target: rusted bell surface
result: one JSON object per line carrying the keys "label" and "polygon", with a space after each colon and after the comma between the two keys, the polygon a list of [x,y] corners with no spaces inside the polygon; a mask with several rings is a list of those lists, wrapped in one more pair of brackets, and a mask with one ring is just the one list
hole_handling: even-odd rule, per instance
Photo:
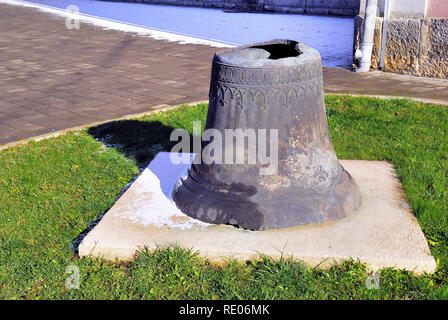
{"label": "rusted bell surface", "polygon": [[[325,111],[321,57],[317,51],[298,42],[287,40],[273,40],[273,41],[217,51],[213,59],[209,106],[205,129],[213,128],[219,130],[225,139],[224,130],[242,128],[278,130],[278,165],[275,174],[262,175],[259,171],[267,165],[261,163],[251,164],[207,164],[203,163],[193,164],[187,178],[180,181],[173,191],[173,199],[180,210],[191,217],[210,223],[229,224],[252,230],[276,229],[332,221],[345,217],[355,212],[360,204],[360,194],[357,186],[350,176],[339,163],[334,151],[329,134]],[[269,138],[266,145],[269,152],[269,142]]]}

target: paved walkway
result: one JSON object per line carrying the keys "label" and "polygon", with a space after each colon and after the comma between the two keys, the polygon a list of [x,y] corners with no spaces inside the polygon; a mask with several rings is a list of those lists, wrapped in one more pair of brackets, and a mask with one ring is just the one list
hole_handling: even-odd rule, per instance
{"label": "paved walkway", "polygon": [[[211,61],[215,48],[201,45],[188,45],[152,39],[118,31],[106,30],[82,23],[80,30],[67,30],[63,19],[28,8],[0,4],[0,144],[6,143],[55,131],[151,110],[161,105],[173,105],[207,99],[208,93]],[[415,97],[448,103],[448,80],[421,79],[378,72],[359,74],[340,69],[324,68],[325,93],[345,93]]]}

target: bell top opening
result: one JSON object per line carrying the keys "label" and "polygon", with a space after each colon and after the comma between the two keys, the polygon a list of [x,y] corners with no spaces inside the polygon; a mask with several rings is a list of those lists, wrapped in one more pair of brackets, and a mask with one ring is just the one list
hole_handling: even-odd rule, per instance
{"label": "bell top opening", "polygon": [[265,58],[267,59],[276,60],[284,58],[296,57],[303,53],[299,50],[297,41],[290,41],[286,43],[269,44],[250,47],[251,48],[260,49],[270,54]]}
{"label": "bell top opening", "polygon": [[277,60],[287,58],[291,58],[299,56],[302,53],[299,48],[298,42],[289,40],[283,42],[277,43],[269,43],[249,46],[227,53],[228,58],[233,59],[237,59],[264,60]]}
{"label": "bell top opening", "polygon": [[306,46],[298,41],[282,39],[277,39],[275,40],[259,43],[255,43],[238,47],[221,49],[216,52],[214,59],[215,62],[236,66],[247,67],[286,67],[306,63],[311,61],[320,60],[320,54],[315,50]]}

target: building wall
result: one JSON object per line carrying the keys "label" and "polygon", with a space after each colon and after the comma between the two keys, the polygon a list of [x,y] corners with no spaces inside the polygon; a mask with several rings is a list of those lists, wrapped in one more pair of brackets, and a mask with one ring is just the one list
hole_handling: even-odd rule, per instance
{"label": "building wall", "polygon": [[448,17],[448,1],[446,0],[428,0],[427,10],[426,12],[426,16],[431,17]]}
{"label": "building wall", "polygon": [[[393,17],[388,21],[384,67],[384,71],[393,72],[425,77],[444,78],[448,79],[448,19],[444,18],[434,18],[430,17],[422,18],[411,18]],[[371,68],[378,69],[380,57],[382,37],[383,18],[378,16],[375,30],[374,47],[372,54],[372,61]],[[362,30],[363,17],[358,15],[355,19],[355,27],[354,50],[361,48]]]}
{"label": "building wall", "polygon": [[[443,17],[448,18],[448,0],[391,0],[391,11],[390,13],[391,17],[414,18],[432,17],[437,18]],[[378,5],[379,9],[378,14],[381,18],[384,14],[385,0],[378,0]],[[366,0],[360,0],[360,15],[363,15],[365,10]]]}
{"label": "building wall", "polygon": [[[390,0],[390,17],[398,17],[417,18],[425,16],[427,6],[427,2],[432,0]],[[378,16],[384,16],[385,0],[378,0]],[[366,3],[367,0],[360,0],[360,15],[364,15]],[[441,1],[447,1],[443,0]]]}
{"label": "building wall", "polygon": [[428,0],[392,0],[390,8],[390,17],[415,18],[421,18],[425,16],[426,9]]}

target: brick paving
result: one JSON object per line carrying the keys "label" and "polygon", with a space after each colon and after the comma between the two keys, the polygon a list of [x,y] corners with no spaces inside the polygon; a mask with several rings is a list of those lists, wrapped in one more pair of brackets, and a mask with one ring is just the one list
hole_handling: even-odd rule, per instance
{"label": "brick paving", "polygon": [[[0,144],[6,143],[55,131],[151,110],[162,104],[172,105],[208,99],[208,93],[211,61],[215,48],[202,45],[190,45],[153,39],[119,31],[108,30],[82,23],[80,30],[67,30],[63,19],[34,9],[0,4]],[[422,79],[378,72],[359,74],[340,69],[324,68],[325,93],[346,93],[380,95],[405,96],[448,102],[448,80]]]}
{"label": "brick paving", "polygon": [[340,94],[345,93],[365,95],[386,96],[409,97],[415,98],[438,104],[448,105],[448,79],[422,78],[379,71],[373,71],[366,73],[358,73],[347,70],[332,68],[324,68],[324,72],[325,92],[330,94],[333,93]]}

